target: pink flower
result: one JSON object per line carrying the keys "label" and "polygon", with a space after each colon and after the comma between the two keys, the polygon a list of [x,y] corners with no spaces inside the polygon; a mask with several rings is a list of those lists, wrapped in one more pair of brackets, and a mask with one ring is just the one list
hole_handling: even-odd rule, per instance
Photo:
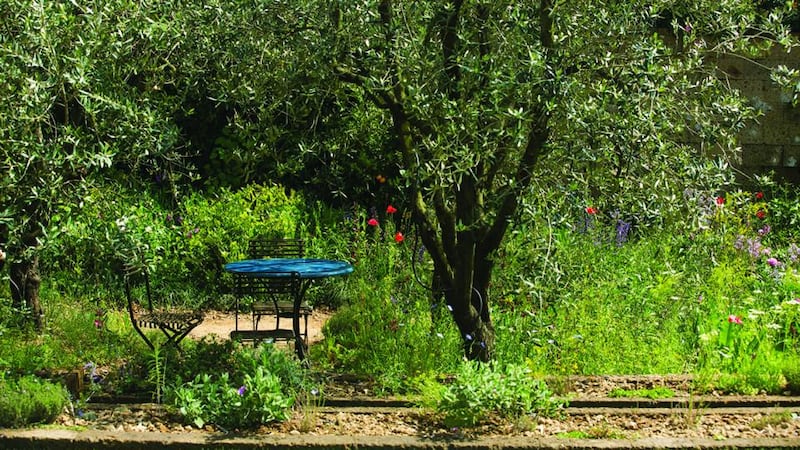
{"label": "pink flower", "polygon": [[776,267],[781,263],[775,258],[768,258],[766,261],[768,265],[769,265],[772,267]]}
{"label": "pink flower", "polygon": [[721,206],[725,204],[725,198],[721,196],[720,196],[716,198],[716,204],[719,206]]}
{"label": "pink flower", "polygon": [[743,322],[741,318],[735,315],[732,314],[728,316],[728,322],[734,324],[740,325],[744,323]]}
{"label": "pink flower", "polygon": [[404,241],[404,237],[402,233],[398,231],[395,235],[394,238],[395,242],[398,243],[398,244],[403,242]]}
{"label": "pink flower", "polygon": [[586,213],[590,215],[594,215],[597,214],[598,210],[594,207],[593,206],[589,206],[585,208]]}
{"label": "pink flower", "polygon": [[377,219],[373,218],[372,218],[368,220],[367,224],[370,226],[378,226],[379,223],[378,223]]}
{"label": "pink flower", "polygon": [[397,209],[391,205],[388,205],[386,211],[387,214],[393,214],[397,212]]}

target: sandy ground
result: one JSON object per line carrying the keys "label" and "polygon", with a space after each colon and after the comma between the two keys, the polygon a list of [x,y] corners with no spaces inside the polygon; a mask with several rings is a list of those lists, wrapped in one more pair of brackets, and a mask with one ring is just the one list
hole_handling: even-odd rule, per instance
{"label": "sandy ground", "polygon": [[[206,314],[203,322],[191,332],[189,336],[196,339],[212,334],[224,339],[228,339],[230,332],[235,329],[235,314],[216,311],[211,311]],[[327,320],[332,314],[330,311],[315,309],[308,322],[309,343],[319,342],[322,338],[322,327]],[[249,314],[239,314],[239,329],[252,329],[252,322]],[[259,329],[270,329],[275,327],[275,319],[270,317],[263,317],[259,323]],[[291,327],[291,321],[286,319],[281,319],[281,327]],[[301,329],[304,325],[301,318]]]}

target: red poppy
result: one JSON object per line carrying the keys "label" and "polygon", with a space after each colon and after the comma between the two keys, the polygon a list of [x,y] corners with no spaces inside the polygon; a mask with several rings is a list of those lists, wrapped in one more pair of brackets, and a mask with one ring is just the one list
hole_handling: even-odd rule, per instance
{"label": "red poppy", "polygon": [[378,226],[378,222],[377,219],[373,218],[370,218],[367,223],[371,226]]}
{"label": "red poppy", "polygon": [[395,235],[394,238],[395,242],[398,243],[398,244],[403,242],[404,241],[404,237],[402,233],[398,231]]}
{"label": "red poppy", "polygon": [[725,198],[721,196],[720,196],[716,198],[716,204],[720,206],[724,205],[725,203]]}
{"label": "red poppy", "polygon": [[758,219],[762,219],[763,220],[766,216],[766,212],[763,210],[759,210],[758,212],[757,210],[756,216]]}
{"label": "red poppy", "polygon": [[393,214],[397,212],[397,209],[391,205],[388,205],[386,210],[387,214]]}
{"label": "red poppy", "polygon": [[755,198],[759,200],[763,199],[764,195],[762,191],[761,193],[760,191],[755,194]]}
{"label": "red poppy", "polygon": [[591,206],[585,208],[586,213],[590,215],[595,215],[598,211],[595,207]]}

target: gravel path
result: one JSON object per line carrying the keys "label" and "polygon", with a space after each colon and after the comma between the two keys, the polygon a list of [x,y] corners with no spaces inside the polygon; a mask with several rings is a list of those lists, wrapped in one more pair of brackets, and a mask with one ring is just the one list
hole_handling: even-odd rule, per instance
{"label": "gravel path", "polygon": [[[329,384],[325,392],[337,398],[337,405],[355,405],[350,407],[340,406],[307,405],[296,407],[291,421],[267,425],[247,433],[262,436],[412,436],[433,439],[461,439],[482,437],[577,438],[592,439],[703,438],[715,440],[742,439],[797,438],[800,445],[800,398],[756,396],[747,397],[715,396],[694,397],[689,394],[689,377],[577,377],[566,381],[567,392],[561,394],[580,402],[581,408],[566,408],[561,418],[526,417],[511,421],[496,419],[471,429],[445,429],[433,413],[412,407],[395,407],[403,402],[373,397],[369,383],[338,380]],[[208,426],[201,430],[180,423],[180,418],[161,405],[147,404],[123,405],[90,404],[79,414],[63,414],[59,421],[61,425],[85,427],[92,430],[118,432],[196,433],[223,436],[235,431]],[[675,390],[674,403],[679,406],[669,408],[631,407],[615,408],[591,406],[593,401],[600,405],[621,400],[608,398],[613,389],[649,389],[658,385]],[[762,407],[708,407],[724,401],[730,404],[736,400],[746,400],[748,404],[762,403]],[[784,401],[789,407],[774,407],[777,401]],[[621,402],[630,404],[636,401],[628,399]],[[649,403],[647,399],[640,399],[641,404]]]}

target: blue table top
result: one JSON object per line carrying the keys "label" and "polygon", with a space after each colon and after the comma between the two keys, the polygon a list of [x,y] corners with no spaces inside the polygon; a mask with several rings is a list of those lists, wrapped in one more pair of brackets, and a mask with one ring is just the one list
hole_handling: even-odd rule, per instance
{"label": "blue table top", "polygon": [[270,259],[254,259],[238,261],[225,264],[224,269],[229,272],[244,274],[256,277],[288,277],[292,273],[296,273],[302,279],[313,279],[345,275],[353,272],[353,266],[345,261],[303,258],[272,258]]}

